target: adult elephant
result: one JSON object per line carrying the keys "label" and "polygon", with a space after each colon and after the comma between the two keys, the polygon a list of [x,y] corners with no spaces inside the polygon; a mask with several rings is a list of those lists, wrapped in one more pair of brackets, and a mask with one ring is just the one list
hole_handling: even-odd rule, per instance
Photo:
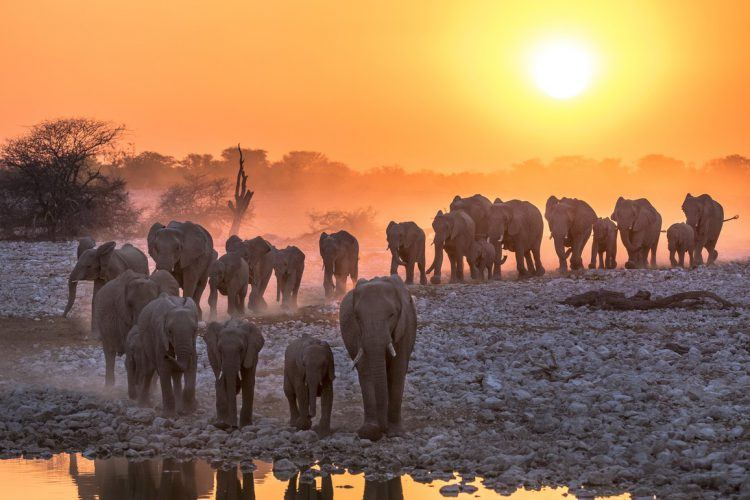
{"label": "adult elephant", "polygon": [[566,197],[559,199],[554,196],[550,196],[547,201],[544,216],[548,223],[551,235],[559,261],[559,269],[561,273],[567,272],[568,268],[567,260],[570,255],[570,270],[578,270],[583,268],[582,252],[591,235],[593,225],[597,218],[596,214],[589,204],[582,200]]}
{"label": "adult elephant", "polygon": [[68,285],[68,300],[63,313],[64,318],[68,315],[74,304],[76,297],[77,285],[78,281],[94,281],[94,287],[92,301],[92,330],[96,329],[93,311],[97,294],[104,284],[118,276],[129,269],[137,273],[148,274],[148,261],[146,256],[142,251],[128,243],[117,249],[114,241],[107,242],[98,247],[92,238],[87,237],[80,240],[77,250],[77,262],[69,276]]}
{"label": "adult elephant", "polygon": [[450,211],[462,210],[468,214],[474,222],[475,226],[475,239],[487,239],[488,235],[488,227],[489,213],[492,202],[487,198],[479,193],[472,196],[465,198],[456,195],[450,205]]}
{"label": "adult elephant", "polygon": [[267,306],[264,296],[273,271],[276,249],[272,244],[260,236],[247,240],[241,240],[237,235],[232,235],[227,239],[225,246],[227,253],[234,252],[240,253],[248,264],[249,270],[249,281],[251,288],[247,306],[253,311],[258,312],[265,310]]}
{"label": "adult elephant", "polygon": [[[327,298],[333,296],[342,297],[346,292],[346,278],[350,277],[353,284],[357,282],[358,276],[359,246],[357,239],[345,230],[342,230],[332,234],[322,233],[319,240],[319,246],[320,254],[323,260],[324,272],[324,291]],[[333,276],[336,281],[334,286]]]}
{"label": "adult elephant", "polygon": [[147,238],[149,254],[156,263],[156,269],[169,271],[176,279],[183,291],[183,297],[190,297],[197,308],[199,317],[201,316],[200,301],[208,280],[209,270],[211,264],[218,256],[213,247],[213,240],[209,232],[200,225],[189,221],[185,222],[172,221],[166,226],[155,222],[150,229]]}
{"label": "adult elephant", "polygon": [[277,303],[281,300],[281,305],[282,309],[296,309],[298,295],[305,266],[305,255],[297,246],[288,246],[285,248],[277,251],[275,255],[274,266],[274,271],[276,278],[277,287],[276,298]]}
{"label": "adult elephant", "polygon": [[613,212],[610,218],[617,223],[617,227],[623,244],[628,252],[628,260],[624,266],[629,269],[648,267],[648,255],[651,251],[650,266],[656,268],[656,252],[658,245],[662,223],[662,217],[647,199],[625,199],[621,196],[617,201]]}
{"label": "adult elephant", "polygon": [[695,265],[703,264],[702,252],[705,247],[708,253],[706,264],[711,265],[718,258],[718,253],[715,248],[723,226],[724,218],[724,211],[722,205],[716,201],[708,194],[703,194],[695,197],[688,193],[681,207],[686,216],[686,223],[692,227],[695,233],[695,245],[693,259]]}
{"label": "adult elephant", "polygon": [[515,253],[518,276],[518,280],[530,276],[540,276],[544,274],[545,270],[541,263],[540,250],[543,231],[543,220],[540,210],[529,202],[520,200],[510,200],[506,202],[496,199],[491,207],[489,222],[489,240],[497,249],[504,248]]}
{"label": "adult elephant", "polygon": [[136,324],[141,310],[150,302],[158,297],[161,293],[178,294],[180,289],[174,278],[165,271],[156,270],[153,278],[130,270],[126,271],[107,283],[100,290],[93,312],[100,335],[105,356],[105,386],[114,386],[114,368],[116,356],[125,355],[125,344],[129,330]]}
{"label": "adult elephant", "polygon": [[[434,240],[435,253],[433,262],[426,273],[434,272],[431,282],[438,285],[441,281],[441,272],[444,249],[448,256],[451,268],[450,283],[464,282],[464,258],[471,256],[471,246],[474,240],[475,230],[475,224],[471,217],[462,210],[452,211],[446,214],[439,210],[436,214],[432,224],[435,233]],[[469,262],[470,266],[474,264]]]}
{"label": "adult elephant", "polygon": [[360,280],[352,291],[345,296],[341,304],[339,314],[341,334],[348,353],[357,369],[364,407],[364,422],[357,432],[362,439],[379,440],[385,432],[389,435],[399,435],[403,432],[401,421],[401,409],[404,384],[411,354],[415,343],[417,322],[416,308],[406,286],[398,275],[387,277],[377,277],[368,281]]}
{"label": "adult elephant", "polygon": [[143,347],[145,364],[142,368],[141,388],[138,392],[140,405],[149,405],[151,383],[155,371],[160,379],[163,412],[167,416],[173,416],[175,412],[183,414],[192,412],[195,408],[195,387],[197,368],[197,359],[196,342],[198,323],[198,310],[192,298],[180,298],[163,293],[145,306],[138,317],[137,330]]}
{"label": "adult elephant", "polygon": [[406,278],[405,282],[409,285],[414,283],[414,268],[416,263],[420,273],[420,284],[425,285],[427,281],[425,269],[425,232],[413,221],[400,222],[390,221],[386,229],[386,233],[388,245],[388,249],[391,253],[391,259],[390,274],[398,274],[398,266],[403,265],[406,271]]}

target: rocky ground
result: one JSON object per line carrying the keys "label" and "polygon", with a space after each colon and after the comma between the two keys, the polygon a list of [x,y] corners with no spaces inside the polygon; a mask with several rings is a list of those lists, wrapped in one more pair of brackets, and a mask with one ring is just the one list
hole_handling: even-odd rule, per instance
{"label": "rocky ground", "polygon": [[[354,433],[361,420],[361,403],[356,377],[339,336],[336,304],[322,305],[311,288],[308,304],[295,316],[272,314],[257,319],[266,339],[257,374],[254,425],[229,434],[210,425],[213,414],[213,380],[203,342],[199,339],[198,413],[188,417],[164,420],[156,410],[138,408],[126,399],[123,363],[118,360],[116,389],[103,391],[104,359],[98,344],[85,336],[85,318],[62,319],[54,316],[65,303],[65,279],[72,257],[55,268],[23,264],[41,251],[60,261],[69,249],[42,244],[32,251],[4,246],[1,273],[22,268],[33,285],[24,292],[2,289],[0,329],[0,451],[3,456],[49,456],[52,452],[81,450],[90,456],[123,455],[133,457],[159,455],[248,464],[252,457],[277,460],[278,469],[292,466],[306,469],[314,460],[363,471],[372,477],[407,471],[419,480],[452,477],[454,470],[466,477],[482,476],[486,485],[506,493],[520,486],[566,485],[579,496],[630,491],[634,496],[715,497],[750,496],[750,262],[734,263],[695,270],[590,271],[563,279],[550,272],[546,277],[520,282],[413,287],[419,318],[418,336],[408,375],[404,406],[407,436],[374,442],[359,440]],[[333,346],[337,366],[332,436],[321,439],[312,431],[296,432],[287,426],[288,411],[282,389],[283,352],[289,341],[305,332],[326,340]],[[736,304],[728,310],[706,305],[693,309],[638,312],[597,311],[558,304],[569,295],[601,288],[631,293],[645,289],[658,296],[689,290],[710,290]]]}

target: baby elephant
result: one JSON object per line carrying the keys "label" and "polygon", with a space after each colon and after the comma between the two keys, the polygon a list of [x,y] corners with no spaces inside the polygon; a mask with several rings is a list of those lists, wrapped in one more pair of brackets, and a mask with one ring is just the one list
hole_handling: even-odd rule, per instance
{"label": "baby elephant", "polygon": [[286,248],[276,251],[274,258],[274,271],[277,283],[277,290],[276,297],[277,303],[280,299],[282,309],[297,309],[297,298],[305,265],[305,255],[297,246],[287,246]]}
{"label": "baby elephant", "polygon": [[216,317],[218,292],[227,296],[228,312],[229,316],[244,315],[244,303],[248,288],[250,272],[248,264],[240,252],[234,252],[230,251],[212,263],[209,269],[209,282],[210,292],[208,300],[210,311],[210,317],[213,321]]}
{"label": "baby elephant", "polygon": [[148,365],[145,355],[145,350],[140,333],[136,324],[129,331],[125,345],[125,364],[127,376],[128,396],[131,400],[137,400],[143,384],[144,374]]}
{"label": "baby elephant", "polygon": [[217,421],[214,425],[221,428],[230,428],[237,427],[237,394],[242,390],[242,405],[239,422],[240,427],[252,424],[252,420],[255,376],[259,353],[264,344],[264,339],[258,327],[251,323],[237,319],[231,319],[223,323],[212,322],[208,326],[205,338],[209,360],[215,376]]}
{"label": "baby elephant", "polygon": [[[493,271],[495,264],[496,251],[494,246],[486,240],[475,240],[472,244],[468,258],[470,264],[474,269],[474,277],[480,281],[485,281],[493,277]],[[500,260],[499,264],[502,265],[507,258],[507,255]],[[499,276],[499,268],[495,273]]]}
{"label": "baby elephant", "polygon": [[598,218],[593,225],[592,252],[589,269],[595,269],[598,255],[599,269],[612,269],[616,268],[617,237],[617,227],[613,221],[608,218]]}
{"label": "baby elephant", "polygon": [[[695,247],[695,233],[693,227],[685,223],[675,223],[668,228],[667,233],[668,246],[670,257],[670,262],[672,267],[684,267],[685,252],[689,255],[689,267],[694,268],[693,258]],[[678,259],[674,258],[677,253]]]}
{"label": "baby elephant", "polygon": [[315,429],[322,434],[328,434],[330,430],[330,421],[333,397],[333,382],[335,375],[333,354],[327,342],[318,340],[308,335],[303,336],[291,342],[285,351],[284,376],[284,391],[289,403],[290,411],[290,424],[300,430],[310,429],[312,417],[316,416],[316,397],[321,396],[321,415],[319,424]]}

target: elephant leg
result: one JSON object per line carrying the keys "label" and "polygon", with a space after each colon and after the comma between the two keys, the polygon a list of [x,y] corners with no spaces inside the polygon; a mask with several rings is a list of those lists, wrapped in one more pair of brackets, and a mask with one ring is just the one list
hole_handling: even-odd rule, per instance
{"label": "elephant leg", "polygon": [[406,266],[406,279],[405,283],[408,285],[412,285],[414,282],[414,274],[415,262],[412,260],[408,260]]}
{"label": "elephant leg", "polygon": [[307,430],[311,428],[311,421],[309,413],[309,392],[303,381],[299,381],[295,383],[294,391],[295,389],[296,398],[299,411],[299,416],[295,424],[296,428],[300,430]]}
{"label": "elephant leg", "polygon": [[399,273],[398,272],[398,257],[397,255],[393,255],[391,259],[390,272],[391,275]]}
{"label": "elephant leg", "polygon": [[677,267],[678,263],[677,260],[675,256],[677,251],[673,248],[669,249],[669,256],[671,267]]}
{"label": "elephant leg", "polygon": [[542,276],[545,274],[545,270],[542,264],[541,259],[539,246],[531,250],[534,258],[535,264],[535,276]]}
{"label": "elephant leg", "polygon": [[420,284],[425,286],[428,282],[426,275],[426,261],[424,249],[419,252],[417,259],[417,265],[419,270],[420,276]]}
{"label": "elephant leg", "polygon": [[524,257],[527,271],[529,275],[534,275],[535,273],[535,268],[532,257],[531,252],[528,250],[524,252]]}
{"label": "elephant leg", "polygon": [[684,266],[685,256],[685,252],[684,250],[680,250],[679,255],[679,267],[683,268]]}
{"label": "elephant leg", "polygon": [[330,427],[333,397],[333,385],[331,381],[328,381],[323,387],[321,393],[321,416],[316,431],[322,434],[330,434]]}
{"label": "elephant leg", "polygon": [[216,425],[224,425],[223,422],[224,422],[229,410],[228,403],[226,397],[226,392],[223,385],[218,378],[215,381],[215,391],[216,399],[215,403],[216,409],[216,419],[219,424]]}
{"label": "elephant leg", "polygon": [[175,401],[175,409],[177,414],[183,414],[183,399],[182,376],[182,372],[173,372],[171,375],[172,385],[174,393]]}
{"label": "elephant leg", "polygon": [[408,368],[409,354],[403,349],[398,349],[396,358],[388,358],[387,370],[388,386],[388,425],[387,434],[390,436],[399,436],[403,434],[401,415],[402,402],[406,372]]}
{"label": "elephant leg", "polygon": [[345,295],[347,286],[346,281],[347,277],[345,273],[344,275],[335,275],[335,297],[341,297]]}
{"label": "elephant leg", "polygon": [[162,411],[165,416],[171,417],[175,415],[175,399],[170,372],[165,368],[160,368],[158,373],[162,394]]}
{"label": "elephant leg", "polygon": [[[658,239],[657,242],[651,247],[650,252],[650,264],[651,268],[657,268],[656,254],[658,246]],[[644,251],[644,260],[645,260],[646,253]],[[644,263],[644,267],[646,267],[645,262]]]}
{"label": "elephant leg", "polygon": [[98,326],[96,319],[96,315],[94,314],[95,308],[96,299],[99,291],[105,284],[104,280],[96,279],[94,283],[92,298],[91,315],[91,333],[93,338],[101,338],[99,331]]}
{"label": "elephant leg", "polygon": [[295,426],[300,416],[298,407],[297,406],[297,401],[293,383],[290,381],[288,377],[285,377],[284,384],[284,393],[288,401],[290,414],[289,426]]}
{"label": "elephant leg", "polygon": [[139,381],[141,385],[139,393],[139,406],[144,407],[150,406],[150,401],[151,387],[153,380],[154,374],[154,370],[151,368],[143,370],[142,376]]}
{"label": "elephant leg", "polygon": [[114,385],[115,379],[114,372],[116,355],[115,351],[111,350],[104,350],[105,358],[105,386],[110,387]]}
{"label": "elephant leg", "polygon": [[247,295],[248,284],[246,282],[240,289],[238,293],[237,302],[237,306],[238,312],[241,316],[245,316],[245,299]]}
{"label": "elephant leg", "polygon": [[519,280],[525,278],[527,273],[526,268],[524,262],[524,252],[516,249],[515,254],[516,261],[518,276]]}
{"label": "elephant leg", "polygon": [[598,250],[598,245],[595,239],[593,239],[591,247],[591,257],[589,265],[589,269],[595,269],[597,261],[597,253],[599,256],[600,268],[601,266],[601,254]]}
{"label": "elephant leg", "polygon": [[457,282],[462,283],[464,282],[464,255],[458,252],[456,259],[456,266]]}
{"label": "elephant leg", "polygon": [[196,410],[195,394],[196,388],[197,364],[197,360],[184,374],[184,387],[182,393],[182,399],[183,403],[182,410],[184,414],[189,414]]}
{"label": "elephant leg", "polygon": [[[609,266],[605,266],[605,261],[604,252],[599,252],[598,260],[599,262],[599,268],[602,269]],[[607,261],[609,260],[609,256],[607,255],[606,259]]]}
{"label": "elephant leg", "polygon": [[239,427],[243,427],[252,424],[252,420],[254,399],[255,373],[255,368],[250,369],[244,369],[242,372],[242,379],[241,383],[242,391],[242,407],[240,413]]}
{"label": "elephant leg", "polygon": [[706,248],[708,252],[707,265],[710,265],[714,263],[718,257],[718,253],[715,249],[715,242],[712,241],[712,242],[707,243]]}
{"label": "elephant leg", "polygon": [[[183,271],[183,297],[188,298],[188,297],[193,299],[198,310],[199,320],[202,316],[202,312],[200,306],[200,298],[203,291],[201,287],[199,294],[198,292],[196,301],[196,293],[198,289],[199,277],[194,269],[188,269]],[[205,281],[203,285],[205,288]]]}
{"label": "elephant leg", "polygon": [[301,284],[304,268],[302,268],[297,272],[295,272],[295,277],[292,294],[292,304],[295,309],[298,307],[298,295]]}
{"label": "elephant leg", "polygon": [[694,256],[693,258],[694,250],[692,249],[688,249],[687,251],[689,262],[689,268],[694,268]]}

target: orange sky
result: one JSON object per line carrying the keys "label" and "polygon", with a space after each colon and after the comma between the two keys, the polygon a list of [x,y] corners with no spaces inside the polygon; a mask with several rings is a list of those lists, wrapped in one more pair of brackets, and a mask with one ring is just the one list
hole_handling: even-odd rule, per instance
{"label": "orange sky", "polygon": [[[531,157],[549,158],[566,154],[633,159],[655,151],[694,162],[734,153],[750,155],[747,139],[750,106],[749,1],[636,1],[336,2],[182,1],[21,0],[0,2],[0,140],[23,132],[24,127],[43,119],[69,115],[88,116],[125,123],[137,151],[149,149],[180,156],[190,151],[218,153],[222,148],[241,140],[244,146],[266,148],[274,159],[292,149],[316,150],[358,168],[398,164],[410,169],[430,168],[439,170],[490,169]],[[600,65],[590,90],[573,99],[559,102],[540,93],[530,82],[526,66],[529,48],[541,40],[558,37],[575,39],[593,51]]]}

